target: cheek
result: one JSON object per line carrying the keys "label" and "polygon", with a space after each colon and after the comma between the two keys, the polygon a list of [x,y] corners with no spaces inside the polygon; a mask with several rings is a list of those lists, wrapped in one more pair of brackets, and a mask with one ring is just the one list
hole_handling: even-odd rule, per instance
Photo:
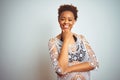
{"label": "cheek", "polygon": [[59,24],[63,24],[65,22],[63,21],[59,21]]}
{"label": "cheek", "polygon": [[71,22],[70,25],[73,26],[74,24],[75,23]]}
{"label": "cheek", "polygon": [[63,23],[59,22],[60,28],[62,28],[62,24]]}
{"label": "cheek", "polygon": [[61,20],[59,23],[60,27],[61,26],[64,24]]}
{"label": "cheek", "polygon": [[75,23],[75,21],[73,21],[72,24],[73,26]]}

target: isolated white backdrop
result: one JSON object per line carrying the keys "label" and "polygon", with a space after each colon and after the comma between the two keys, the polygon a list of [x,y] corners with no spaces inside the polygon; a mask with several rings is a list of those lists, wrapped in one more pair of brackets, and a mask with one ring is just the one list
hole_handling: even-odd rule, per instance
{"label": "isolated white backdrop", "polygon": [[48,51],[48,42],[49,38],[54,37],[59,33],[60,33],[60,30],[59,25],[57,21],[57,11],[58,7],[62,4],[72,4],[78,7],[79,12],[78,15],[78,19],[72,31],[81,34],[85,35],[85,36],[90,43],[95,53],[98,58],[100,65],[98,70],[96,71],[92,71],[92,72],[91,76],[92,80],[118,80],[120,79],[119,74],[120,74],[119,70],[120,68],[119,63],[120,49],[119,51],[120,44],[119,40],[120,40],[118,31],[120,30],[119,26],[120,18],[120,1],[118,0],[42,0],[44,1],[38,0],[1,0],[0,3],[0,31],[1,35],[0,40],[1,40],[0,55],[0,80],[56,80],[56,75],[51,67],[50,59]]}

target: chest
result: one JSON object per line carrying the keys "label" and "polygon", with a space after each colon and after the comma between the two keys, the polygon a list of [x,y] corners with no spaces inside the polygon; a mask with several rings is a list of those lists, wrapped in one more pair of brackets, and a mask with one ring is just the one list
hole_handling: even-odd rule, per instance
{"label": "chest", "polygon": [[[85,61],[86,56],[87,56],[85,47],[83,43],[84,42],[79,42],[81,41],[77,42],[73,43],[75,44],[70,44],[68,48],[68,58],[70,63],[74,62],[75,61],[80,62]],[[61,44],[58,44],[58,52],[60,53],[60,50],[62,46],[62,42]],[[61,54],[59,54],[59,55],[60,55]]]}

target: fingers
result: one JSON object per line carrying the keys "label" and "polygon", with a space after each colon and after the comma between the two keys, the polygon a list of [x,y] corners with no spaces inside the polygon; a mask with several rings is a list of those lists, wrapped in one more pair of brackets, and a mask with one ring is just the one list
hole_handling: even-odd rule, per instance
{"label": "fingers", "polygon": [[64,30],[61,31],[63,32],[71,31],[68,29],[64,29]]}

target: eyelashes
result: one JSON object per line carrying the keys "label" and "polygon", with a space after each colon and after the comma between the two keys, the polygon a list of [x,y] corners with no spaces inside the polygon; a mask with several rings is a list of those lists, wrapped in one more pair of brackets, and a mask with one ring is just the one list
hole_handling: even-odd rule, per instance
{"label": "eyelashes", "polygon": [[[66,19],[62,18],[63,19],[59,19],[62,21],[66,21]],[[74,21],[72,19],[68,19],[68,21]]]}

